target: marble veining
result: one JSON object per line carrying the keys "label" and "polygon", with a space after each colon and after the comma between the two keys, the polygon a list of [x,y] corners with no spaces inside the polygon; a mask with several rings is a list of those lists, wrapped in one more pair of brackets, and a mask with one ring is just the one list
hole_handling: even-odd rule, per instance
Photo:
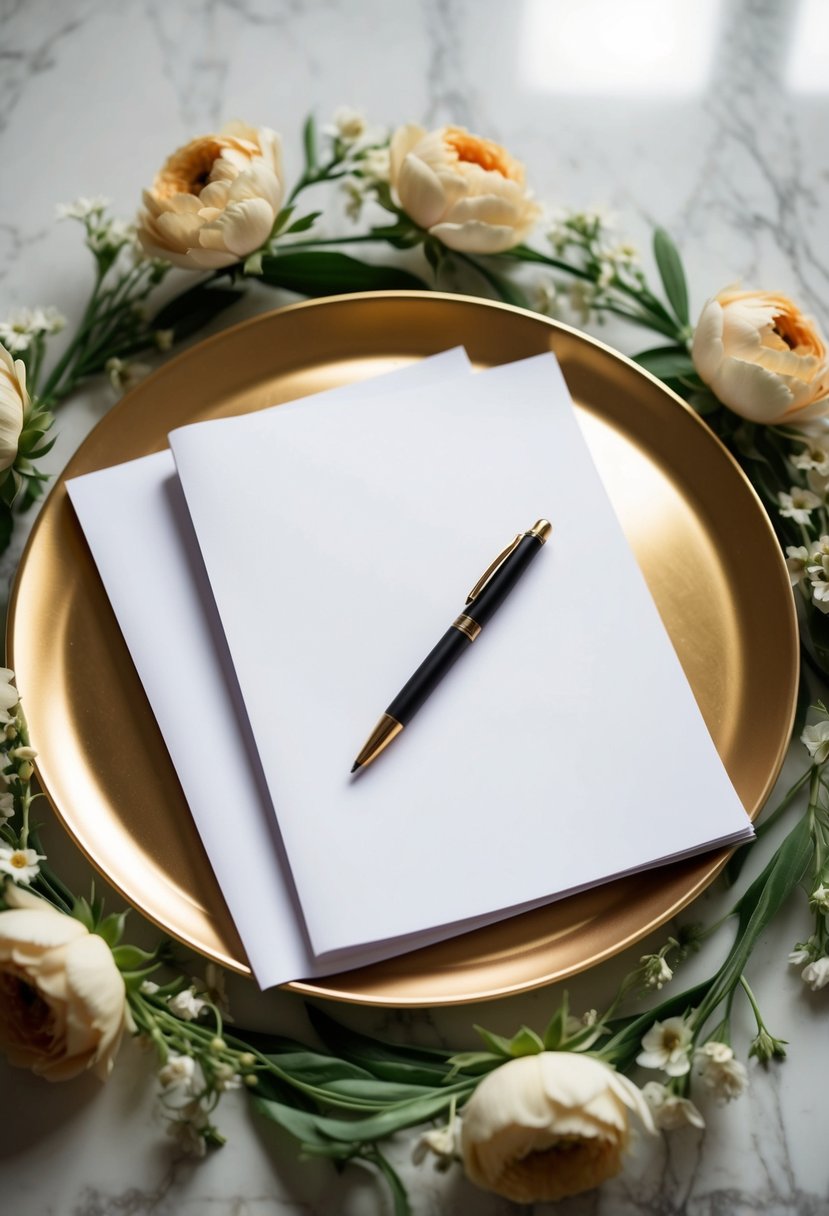
{"label": "marble veining", "polygon": [[[172,147],[235,116],[281,129],[291,173],[298,168],[299,125],[310,107],[323,122],[338,104],[356,105],[377,122],[458,123],[503,141],[526,162],[529,179],[548,206],[608,204],[648,259],[649,225],[665,223],[684,247],[695,309],[712,292],[734,279],[792,294],[829,326],[829,266],[826,139],[829,92],[799,87],[791,51],[802,31],[829,44],[829,25],[811,0],[714,0],[693,6],[696,22],[710,21],[703,87],[660,95],[637,60],[643,46],[658,55],[681,0],[660,0],[662,26],[649,0],[627,0],[617,54],[631,69],[611,93],[596,67],[602,30],[619,20],[617,0],[585,0],[595,35],[567,51],[584,87],[569,93],[558,88],[554,53],[573,10],[568,0],[515,0],[420,0],[404,5],[375,0],[151,0],[118,6],[99,0],[6,0],[2,7],[0,130],[5,168],[0,189],[0,314],[20,305],[54,304],[77,321],[89,282],[89,267],[76,230],[53,222],[55,204],[82,194],[108,194],[124,217],[134,213],[142,189]],[[200,1164],[176,1157],[155,1109],[152,1077],[142,1051],[128,1043],[110,1082],[50,1086],[0,1063],[5,1118],[0,1143],[0,1195],[19,1216],[387,1216],[391,1202],[360,1167],[338,1174],[325,1162],[301,1162],[278,1130],[253,1118],[240,1094],[229,1094],[218,1118],[229,1144]],[[826,992],[810,994],[784,960],[807,926],[803,900],[770,931],[751,963],[751,977],[772,1032],[789,1040],[789,1060],[766,1071],[750,1062],[750,1091],[729,1108],[704,1107],[707,1129],[637,1140],[626,1172],[599,1192],[532,1211],[539,1216],[826,1216],[829,1212],[829,1160],[825,1150]],[[351,1024],[408,1041],[473,1046],[475,1020],[504,1033],[524,1023],[542,1028],[561,992],[552,989],[469,1009],[386,1012],[368,1009],[340,1011]],[[458,1170],[445,1174],[410,1164],[414,1136],[399,1136],[388,1151],[411,1190],[415,1216],[509,1216],[517,1207],[472,1189]],[[113,399],[108,385],[93,385],[61,408],[60,438],[48,466],[57,472]],[[240,981],[231,988],[240,1023],[253,1016],[291,1034],[307,1033],[300,1003],[277,992],[259,1000]],[[662,943],[669,929],[568,985],[576,1010],[601,1003],[641,953]],[[57,867],[87,873],[68,841],[55,826],[46,831]],[[23,521],[0,567],[3,599],[31,521]],[[728,895],[714,890],[694,910],[705,917],[728,906]],[[272,306],[275,297],[254,294],[244,309]],[[527,47],[539,43],[534,74],[528,71]],[[640,335],[621,333],[627,350],[641,346]],[[752,1031],[747,1021],[738,1026],[743,1053]],[[688,963],[690,983],[710,960]]]}

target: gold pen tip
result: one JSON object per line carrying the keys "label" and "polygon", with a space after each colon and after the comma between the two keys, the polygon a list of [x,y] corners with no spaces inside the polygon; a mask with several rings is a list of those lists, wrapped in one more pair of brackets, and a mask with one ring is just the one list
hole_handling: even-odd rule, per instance
{"label": "gold pen tip", "polygon": [[537,538],[542,544],[546,542],[553,529],[550,521],[543,519],[539,519],[528,532],[528,534]]}

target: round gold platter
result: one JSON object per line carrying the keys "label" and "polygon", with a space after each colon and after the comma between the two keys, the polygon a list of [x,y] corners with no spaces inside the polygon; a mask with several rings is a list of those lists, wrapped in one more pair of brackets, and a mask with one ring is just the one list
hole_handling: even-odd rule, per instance
{"label": "round gold platter", "polygon": [[[463,345],[478,368],[553,350],[561,364],[590,448],[735,788],[752,816],[760,809],[780,769],[791,728],[797,689],[797,632],[789,580],[772,529],[754,492],[728,453],[686,405],[630,361],[569,328],[511,307],[458,296],[412,293],[374,293],[305,303],[256,317],[183,353],[133,390],[95,428],[69,463],[41,511],[18,571],[9,618],[9,651],[38,753],[38,777],[58,815],[89,859],[131,904],[196,951],[242,973],[248,971],[245,955],[208,863],[159,732],[67,497],[65,479],[163,449],[168,431],[191,422],[252,411],[386,371],[455,345]],[[626,947],[675,914],[712,882],[728,855],[721,851],[624,879],[382,964],[290,987],[307,994],[354,1002],[412,1006],[472,1002],[533,988],[584,970]],[[205,758],[221,781],[220,740],[205,740]],[[665,814],[672,814],[670,790],[664,790]],[[232,790],[228,790],[228,820],[232,824]]]}

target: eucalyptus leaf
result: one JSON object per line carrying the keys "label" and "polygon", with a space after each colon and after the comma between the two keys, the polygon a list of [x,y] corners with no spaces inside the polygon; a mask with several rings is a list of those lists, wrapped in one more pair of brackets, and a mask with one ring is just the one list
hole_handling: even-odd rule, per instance
{"label": "eucalyptus leaf", "polygon": [[271,286],[281,288],[311,297],[366,291],[404,289],[428,290],[428,284],[413,274],[398,267],[371,265],[334,251],[302,251],[263,256],[261,280]]}
{"label": "eucalyptus leaf", "polygon": [[675,244],[664,229],[658,228],[654,231],[653,246],[656,262],[666,295],[680,324],[686,327],[689,323],[689,308],[687,284],[681,258]]}

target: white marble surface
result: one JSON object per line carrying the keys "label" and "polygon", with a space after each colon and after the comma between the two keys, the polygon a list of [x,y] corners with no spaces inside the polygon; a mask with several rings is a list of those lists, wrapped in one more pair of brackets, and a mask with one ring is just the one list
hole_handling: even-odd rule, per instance
{"label": "white marble surface", "polygon": [[[340,103],[354,104],[379,121],[457,122],[505,142],[526,164],[536,191],[553,206],[605,204],[620,215],[632,239],[645,244],[650,221],[661,221],[684,246],[695,304],[733,278],[789,292],[829,324],[828,78],[829,8],[822,0],[568,1],[420,0],[406,5],[380,0],[65,0],[6,0],[2,7],[0,313],[16,305],[52,304],[77,319],[90,271],[75,228],[52,221],[56,202],[104,192],[124,216],[133,213],[141,189],[171,148],[233,116],[274,126],[285,133],[289,162],[298,167],[298,128],[309,106],[323,119]],[[355,1167],[338,1177],[326,1163],[300,1162],[276,1130],[252,1121],[239,1095],[228,1096],[220,1121],[230,1143],[196,1166],[170,1155],[154,1106],[152,1075],[139,1048],[129,1044],[106,1088],[91,1080],[54,1087],[1,1065],[0,1204],[22,1216],[244,1216],[267,1213],[385,1215],[390,1201]],[[625,1175],[599,1192],[558,1206],[568,1216],[646,1213],[650,1216],[829,1213],[829,1157],[825,1151],[826,993],[810,994],[784,960],[793,942],[807,932],[805,902],[799,902],[758,947],[750,971],[771,1030],[790,1041],[789,1060],[765,1073],[752,1063],[750,1092],[731,1107],[706,1109],[707,1130],[638,1144]],[[551,989],[481,1008],[393,1014],[349,1009],[346,1016],[358,1026],[455,1046],[472,1045],[472,1020],[506,1033],[524,1022],[541,1027],[560,994]],[[401,1136],[390,1153],[409,1183],[416,1214],[506,1216],[512,1205],[473,1190],[460,1176],[410,1166],[411,1140]],[[65,407],[51,467],[57,469],[113,399],[102,386],[86,391]],[[253,1017],[279,1030],[303,1033],[301,1005],[281,993],[259,1000],[243,983],[233,990],[241,1022]],[[658,937],[569,985],[576,1009],[607,1000],[616,979]],[[46,832],[51,856],[63,870],[85,878],[85,869],[58,827]],[[18,557],[24,528],[0,568],[4,589]],[[713,891],[694,912],[702,916],[728,899]],[[276,303],[263,293],[244,305],[248,310]]]}

